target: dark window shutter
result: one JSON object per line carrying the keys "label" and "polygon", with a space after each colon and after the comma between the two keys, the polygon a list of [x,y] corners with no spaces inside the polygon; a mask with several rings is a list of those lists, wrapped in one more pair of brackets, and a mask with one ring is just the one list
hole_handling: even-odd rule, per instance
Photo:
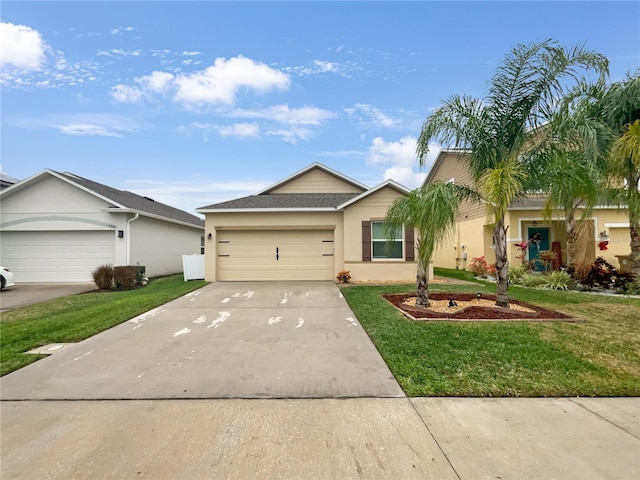
{"label": "dark window shutter", "polygon": [[371,221],[362,221],[362,261],[371,261]]}
{"label": "dark window shutter", "polygon": [[415,261],[414,238],[414,229],[409,227],[405,228],[405,239],[404,243],[405,251],[405,261],[411,262]]}

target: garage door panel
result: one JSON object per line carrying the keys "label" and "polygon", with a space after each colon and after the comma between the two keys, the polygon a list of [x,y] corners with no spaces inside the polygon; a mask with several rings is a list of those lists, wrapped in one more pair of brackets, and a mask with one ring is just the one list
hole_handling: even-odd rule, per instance
{"label": "garage door panel", "polygon": [[14,273],[16,282],[92,282],[91,271],[97,266],[103,264],[113,264],[115,259],[114,231],[59,231],[57,232],[2,232],[1,236],[2,264],[12,269]]}
{"label": "garage door panel", "polygon": [[218,233],[218,254],[217,263],[218,273],[217,278],[222,281],[271,280],[328,280],[333,279],[334,262],[333,257],[333,231],[309,230],[311,231],[226,231]]}

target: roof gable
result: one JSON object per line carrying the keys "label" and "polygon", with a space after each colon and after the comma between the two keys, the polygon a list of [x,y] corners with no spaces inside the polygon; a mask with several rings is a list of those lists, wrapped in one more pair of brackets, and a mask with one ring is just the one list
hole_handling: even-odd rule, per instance
{"label": "roof gable", "polygon": [[270,194],[312,193],[319,194],[333,194],[360,193],[366,191],[368,187],[319,163],[315,163],[274,184],[257,194],[257,195]]}
{"label": "roof gable", "polygon": [[471,177],[467,167],[462,161],[470,152],[466,150],[460,150],[450,149],[448,150],[442,150],[439,154],[437,158],[424,181],[423,186],[436,181],[446,182],[453,179],[458,184],[468,184]]}
{"label": "roof gable", "polygon": [[2,191],[0,195],[10,195],[14,192],[27,188],[46,175],[50,175],[105,201],[114,212],[120,210],[133,212],[175,223],[187,224],[191,226],[203,227],[203,221],[198,217],[187,212],[130,192],[116,189],[67,172],[62,173],[47,169]]}
{"label": "roof gable", "polygon": [[387,188],[393,189],[402,194],[406,196],[411,192],[411,190],[396,182],[392,180],[388,180],[376,186],[359,195],[352,198],[337,207],[341,210],[350,206],[383,190]]}

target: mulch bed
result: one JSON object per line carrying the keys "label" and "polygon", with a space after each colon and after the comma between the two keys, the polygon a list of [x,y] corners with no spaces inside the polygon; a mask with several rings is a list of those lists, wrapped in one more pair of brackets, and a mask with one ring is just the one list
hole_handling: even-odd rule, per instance
{"label": "mulch bed", "polygon": [[[415,292],[406,294],[394,294],[382,295],[385,299],[397,308],[410,319],[425,321],[550,321],[583,322],[584,320],[574,318],[559,312],[547,309],[523,302],[509,299],[510,303],[531,309],[533,312],[520,311],[513,309],[494,306],[471,306],[455,313],[450,313],[439,311],[433,311],[425,307],[408,305],[403,302],[416,296]],[[429,300],[438,300],[471,301],[477,300],[476,294],[448,293],[434,293],[429,295]],[[483,294],[482,299],[489,300],[495,303],[496,295]]]}

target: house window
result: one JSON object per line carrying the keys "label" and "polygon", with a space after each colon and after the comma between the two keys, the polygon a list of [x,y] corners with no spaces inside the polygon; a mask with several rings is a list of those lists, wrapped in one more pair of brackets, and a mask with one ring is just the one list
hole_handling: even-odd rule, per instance
{"label": "house window", "polygon": [[403,229],[400,227],[396,228],[394,236],[386,236],[385,226],[385,222],[371,222],[371,237],[372,259],[377,260],[399,260],[403,259]]}
{"label": "house window", "polygon": [[205,253],[205,236],[203,235],[202,234],[201,239],[200,253],[203,254]]}

